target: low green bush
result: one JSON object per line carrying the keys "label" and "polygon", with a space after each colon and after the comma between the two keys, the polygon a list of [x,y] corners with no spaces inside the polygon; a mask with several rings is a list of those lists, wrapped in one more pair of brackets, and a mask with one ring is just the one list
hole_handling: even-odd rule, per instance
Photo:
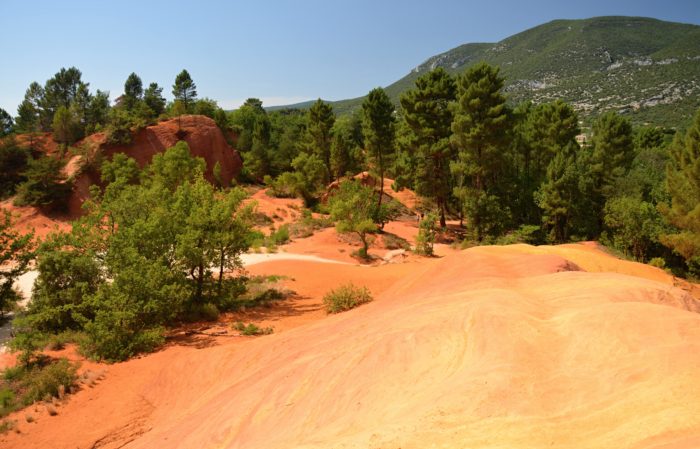
{"label": "low green bush", "polygon": [[251,322],[247,325],[239,321],[233,325],[234,329],[238,330],[241,334],[246,336],[267,335],[272,334],[274,330],[270,327],[261,328]]}
{"label": "low green bush", "polygon": [[326,309],[327,313],[337,313],[349,310],[358,306],[369,302],[373,299],[369,290],[365,287],[357,287],[351,283],[339,287],[336,289],[329,292],[324,296],[323,303]]}
{"label": "low green bush", "polygon": [[68,391],[76,382],[78,365],[63,358],[56,361],[46,361],[46,359],[27,365],[19,365],[6,369],[3,373],[0,388],[0,416],[4,416],[19,408],[41,400],[47,400],[53,397],[59,397],[59,391]]}

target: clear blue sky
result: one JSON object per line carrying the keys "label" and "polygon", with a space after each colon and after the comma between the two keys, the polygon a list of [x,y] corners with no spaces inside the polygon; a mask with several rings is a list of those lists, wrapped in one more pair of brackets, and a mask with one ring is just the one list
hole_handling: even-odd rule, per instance
{"label": "clear blue sky", "polygon": [[474,1],[422,0],[392,1],[370,0],[270,0],[226,1],[198,0],[190,1],[168,0],[113,1],[105,0],[0,0],[0,41],[3,49],[0,67],[0,106],[13,115],[30,82],[37,81],[42,84],[62,67],[77,66],[93,91],[97,88],[110,91],[112,100],[122,92],[124,80],[134,70],[146,84],[157,81],[169,98],[174,77],[185,67],[197,84],[199,96],[213,98],[226,108],[235,107],[247,97],[260,97],[266,105],[285,104],[320,97],[329,101],[363,95],[373,87],[389,85],[430,56],[467,42],[494,42],[539,24],[558,18],[583,18],[605,15],[647,16],[672,21],[700,24],[700,2],[696,0],[598,0],[562,1],[484,0]]}

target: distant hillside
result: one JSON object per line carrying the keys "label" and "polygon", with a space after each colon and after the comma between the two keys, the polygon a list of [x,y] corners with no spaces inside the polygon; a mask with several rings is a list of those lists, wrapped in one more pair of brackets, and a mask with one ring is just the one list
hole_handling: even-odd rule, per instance
{"label": "distant hillside", "polygon": [[[538,103],[560,98],[574,105],[585,120],[607,110],[615,110],[627,114],[634,122],[673,126],[688,122],[694,111],[700,108],[700,26],[667,22],[654,19],[630,17],[599,17],[583,20],[556,20],[517,34],[494,44],[484,43],[466,44],[430,58],[412,70],[409,74],[385,88],[397,105],[400,93],[413,86],[416,79],[425,72],[439,66],[453,73],[459,73],[480,60],[499,66],[506,79],[506,90],[513,104],[527,99]],[[337,113],[345,113],[359,108],[363,97],[333,103]]]}

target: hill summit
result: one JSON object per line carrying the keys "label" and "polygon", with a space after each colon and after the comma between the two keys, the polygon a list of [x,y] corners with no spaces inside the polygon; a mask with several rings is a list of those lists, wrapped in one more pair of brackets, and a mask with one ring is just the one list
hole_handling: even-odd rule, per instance
{"label": "hill summit", "polygon": [[[687,122],[700,105],[700,26],[636,17],[598,17],[582,20],[556,20],[527,30],[495,43],[468,43],[431,57],[411,70],[406,76],[385,88],[397,105],[401,93],[413,87],[416,79],[424,73],[441,66],[451,73],[460,73],[475,63],[483,61],[501,68],[502,75],[506,77],[505,90],[512,102],[531,101],[538,103],[547,102],[559,98],[572,104],[585,121],[607,110],[613,110],[630,115],[632,122],[671,126]],[[361,97],[332,103],[337,113],[348,112],[358,108],[364,98]]]}

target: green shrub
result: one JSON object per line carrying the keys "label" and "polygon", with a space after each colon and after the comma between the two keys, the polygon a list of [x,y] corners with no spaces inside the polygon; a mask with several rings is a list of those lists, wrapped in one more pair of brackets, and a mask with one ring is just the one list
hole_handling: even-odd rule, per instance
{"label": "green shrub", "polygon": [[17,186],[17,191],[18,195],[15,201],[18,205],[29,205],[55,208],[60,209],[65,208],[67,200],[72,188],[71,183],[66,181],[62,171],[65,163],[62,160],[48,156],[43,156],[37,159],[30,159],[28,163],[27,170],[23,173],[27,180]]}
{"label": "green shrub", "polygon": [[99,315],[94,321],[88,323],[85,329],[89,339],[83,347],[84,351],[91,356],[111,362],[125,360],[139,353],[146,352],[151,352],[164,343],[164,329],[161,325],[137,330],[119,326],[119,319],[115,317],[103,317]]}
{"label": "green shrub", "polygon": [[268,176],[265,177],[265,184],[269,186],[268,192],[273,196],[279,198],[294,198],[298,196],[300,189],[300,183],[298,174],[290,172],[284,172],[274,179]]}
{"label": "green shrub", "polygon": [[664,269],[666,268],[666,264],[665,260],[661,257],[654,257],[647,263],[650,265],[659,268]]}
{"label": "green shrub", "polygon": [[290,226],[289,231],[290,235],[294,238],[303,238],[311,236],[317,230],[334,226],[333,221],[328,217],[324,217],[314,218],[312,212],[308,209],[303,209],[302,214],[302,219]]}
{"label": "green shrub", "polygon": [[267,335],[272,334],[274,330],[272,327],[261,328],[252,323],[246,325],[242,322],[239,321],[233,325],[234,329],[238,330],[241,334],[246,336]]}
{"label": "green shrub", "polygon": [[394,234],[386,233],[382,235],[383,244],[385,248],[391,250],[401,249],[406,250],[410,250],[410,245],[407,240]]}
{"label": "green shrub", "polygon": [[22,406],[28,405],[34,402],[53,397],[58,397],[60,391],[65,391],[75,383],[76,379],[77,364],[72,363],[64,358],[57,361],[47,362],[46,358],[28,365],[19,365],[6,369],[3,373],[3,382],[6,386],[0,389],[0,416],[4,416]]}
{"label": "green shrub", "polygon": [[425,215],[419,224],[419,230],[416,242],[416,247],[415,252],[420,255],[429,256],[433,255],[434,244],[437,232],[436,222],[438,217],[436,212],[431,212]]}
{"label": "green shrub", "polygon": [[5,416],[10,413],[16,409],[15,402],[15,393],[9,388],[5,387],[5,388],[0,389],[0,416]]}
{"label": "green shrub", "polygon": [[539,243],[543,241],[541,234],[541,227],[536,225],[521,225],[518,229],[510,232],[503,236],[496,239],[495,243],[499,245],[505,245],[522,243],[531,244]]}
{"label": "green shrub", "polygon": [[285,224],[281,226],[269,236],[270,240],[274,242],[275,245],[280,245],[284,244],[288,242],[290,237],[289,234],[289,226]]}
{"label": "green shrub", "polygon": [[356,287],[351,283],[338,287],[338,288],[327,293],[323,299],[323,303],[326,309],[327,313],[337,313],[349,310],[358,306],[369,302],[373,299],[369,290],[365,287]]}
{"label": "green shrub", "polygon": [[22,380],[22,385],[26,390],[22,397],[22,404],[28,405],[36,401],[42,400],[47,397],[58,397],[62,385],[63,389],[67,389],[75,383],[76,377],[77,366],[66,359],[61,359],[58,361],[50,364],[42,368],[29,370],[27,375]]}
{"label": "green shrub", "polygon": [[219,310],[216,305],[210,302],[200,304],[196,304],[190,307],[190,310],[186,311],[185,321],[216,321],[219,316]]}

